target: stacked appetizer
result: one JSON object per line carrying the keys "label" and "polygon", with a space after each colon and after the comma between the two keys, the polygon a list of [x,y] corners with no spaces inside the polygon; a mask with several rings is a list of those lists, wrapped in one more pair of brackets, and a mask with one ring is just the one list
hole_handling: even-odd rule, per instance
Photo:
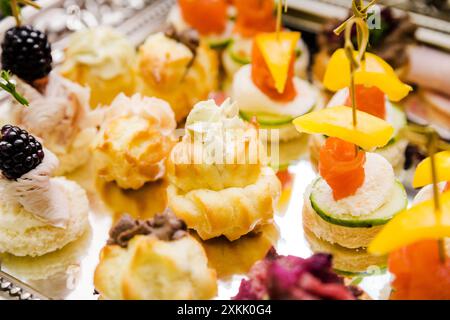
{"label": "stacked appetizer", "polygon": [[[268,33],[275,32],[277,28],[276,5],[282,6],[280,1],[277,5],[275,0],[249,0],[245,1],[238,1],[235,3],[236,9],[236,19],[231,36],[230,40],[222,55],[222,60],[226,76],[225,83],[232,79],[235,73],[243,66],[252,62],[252,44],[256,35],[260,33]],[[306,72],[309,62],[309,52],[304,42],[300,38],[295,45],[295,59],[294,66],[295,74],[306,79]]]}
{"label": "stacked appetizer", "polygon": [[120,93],[124,93],[130,95],[135,92],[136,80],[136,55],[135,50],[126,37],[113,29],[106,27],[94,27],[96,28],[83,29],[74,33],[70,38],[69,43],[65,51],[65,59],[61,69],[61,74],[65,77],[84,86],[88,86],[91,90],[91,97],[90,102],[92,109],[100,105],[108,105]]}
{"label": "stacked appetizer", "polygon": [[145,95],[158,97],[169,102],[174,112],[177,122],[184,120],[194,104],[207,98],[210,92],[217,90],[218,84],[219,63],[217,53],[211,49],[201,39],[195,29],[179,31],[171,26],[163,32],[150,35],[138,51],[138,64],[139,84],[137,90]]}
{"label": "stacked appetizer", "polygon": [[[371,253],[380,255],[389,253],[388,267],[394,278],[392,285],[391,299],[403,300],[407,299],[416,300],[446,300],[450,299],[450,245],[449,241],[450,229],[450,151],[445,151],[434,155],[434,159],[428,158],[418,165],[413,182],[414,187],[420,187],[425,186],[417,195],[411,208],[400,213],[386,226],[374,240],[368,248]],[[435,176],[432,172],[432,161],[434,161]],[[432,182],[436,188],[432,188]]]}
{"label": "stacked appetizer", "polygon": [[95,271],[94,284],[102,299],[115,300],[145,300],[168,299],[210,299],[216,295],[217,289],[216,274],[212,269],[208,268],[206,255],[201,245],[192,237],[187,232],[185,223],[177,218],[168,211],[147,221],[135,220],[129,216],[124,216],[110,231],[110,237],[100,256],[100,261]]}
{"label": "stacked appetizer", "polygon": [[[359,69],[355,71],[355,95],[356,105],[359,110],[366,112],[381,119],[385,120],[391,124],[395,130],[392,139],[384,146],[374,151],[388,160],[398,173],[403,167],[405,159],[405,151],[408,144],[408,141],[402,137],[401,132],[406,125],[406,116],[402,108],[394,103],[404,98],[412,88],[400,81],[392,68],[383,60],[379,57],[370,53],[366,53]],[[323,82],[324,86],[329,90],[336,92],[326,107],[344,105],[350,106],[352,102],[350,96],[349,88],[350,84],[350,66],[344,49],[338,49],[332,56],[328,64]],[[322,135],[312,135],[310,142],[311,159],[313,163],[317,165],[320,149],[327,138]]]}
{"label": "stacked appetizer", "polygon": [[384,146],[392,137],[394,130],[387,122],[362,111],[356,111],[358,122],[356,126],[352,123],[352,109],[344,105],[320,110],[298,118],[294,122],[298,130],[302,132],[321,134],[329,136],[320,151],[319,168],[319,176],[310,186],[305,195],[303,213],[303,226],[319,238],[346,248],[356,248],[367,247],[370,242],[386,223],[407,206],[407,196],[403,186],[395,177],[393,169],[387,160],[378,154],[366,151],[378,147]]}
{"label": "stacked appetizer", "polygon": [[175,214],[186,222],[189,228],[196,230],[200,237],[204,240],[223,235],[232,241],[272,221],[275,208],[280,192],[280,183],[272,169],[268,168],[256,129],[248,125],[239,118],[237,104],[226,100],[220,107],[210,100],[196,104],[186,120],[186,134],[172,150],[167,167],[168,178],[170,183],[167,190],[169,206]]}
{"label": "stacked appetizer", "polygon": [[229,44],[231,31],[233,27],[232,14],[233,7],[228,4],[227,0],[178,0],[176,4],[172,8],[167,18],[167,23],[175,28],[177,32],[182,33],[188,30],[195,29],[210,48],[215,49],[222,48]]}
{"label": "stacked appetizer", "polygon": [[58,159],[53,153],[43,147],[39,141],[25,130],[11,125],[6,125],[1,128],[0,147],[0,168],[1,172],[0,181],[0,219],[1,223],[0,232],[0,252],[20,256],[40,256],[57,250],[80,237],[86,230],[88,223],[88,202],[85,191],[74,182],[61,177],[57,178],[51,177],[58,166]]}
{"label": "stacked appetizer", "polygon": [[143,97],[138,93],[129,98],[121,93],[104,112],[104,118],[98,134],[92,144],[94,164],[98,178],[107,182],[112,181],[116,182],[119,187],[125,189],[138,189],[148,182],[155,181],[163,177],[165,170],[164,163],[175,142],[173,134],[176,126],[174,114],[167,102],[156,98]]}
{"label": "stacked appetizer", "polygon": [[[295,47],[300,37],[299,32],[276,32],[272,33],[263,33],[256,36],[253,43],[252,52],[252,63],[244,66],[236,73],[233,80],[231,97],[238,103],[241,117],[249,122],[254,116],[261,128],[276,129],[277,137],[283,141],[289,140],[300,136],[291,123],[294,118],[310,112],[319,102],[319,92],[312,85],[294,75]],[[275,139],[270,133],[268,139]]]}
{"label": "stacked appetizer", "polygon": [[[370,29],[370,35],[369,39],[370,45],[368,51],[380,57],[395,69],[397,74],[404,74],[406,69],[408,69],[410,61],[410,50],[417,42],[415,35],[417,27],[411,20],[410,16],[402,12],[401,14],[389,6],[382,7],[377,18],[380,23],[379,27]],[[328,64],[333,53],[344,46],[344,39],[340,37],[334,32],[341,22],[336,20],[327,22],[322,31],[318,34],[317,39],[319,52],[314,57],[314,63],[312,68],[314,79],[321,83]],[[373,23],[374,19],[368,22]]]}
{"label": "stacked appetizer", "polygon": [[45,141],[46,146],[59,157],[60,163],[54,174],[64,174],[72,171],[86,163],[89,159],[89,144],[96,132],[96,121],[90,111],[89,104],[90,94],[88,89],[61,77],[58,73],[52,70],[51,46],[45,34],[31,26],[15,26],[6,32],[2,45],[2,67],[12,73],[18,89],[29,100],[29,107],[25,108],[14,101],[10,107],[8,114],[9,122],[24,128]]}

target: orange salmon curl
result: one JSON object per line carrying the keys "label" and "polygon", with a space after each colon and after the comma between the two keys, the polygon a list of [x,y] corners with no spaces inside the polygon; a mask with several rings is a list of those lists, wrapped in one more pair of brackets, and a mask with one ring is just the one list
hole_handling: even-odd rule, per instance
{"label": "orange salmon curl", "polygon": [[320,151],[319,168],[319,173],[325,180],[333,191],[333,196],[336,201],[355,194],[359,187],[363,184],[365,177],[364,167],[363,166],[366,158],[363,150],[356,151],[357,149],[355,145],[335,137],[329,137]]}
{"label": "orange salmon curl", "polygon": [[275,81],[272,76],[265,60],[261,52],[258,47],[258,45],[254,41],[252,52],[252,72],[251,74],[253,83],[259,88],[262,92],[273,100],[281,102],[287,102],[291,101],[295,98],[297,93],[294,84],[294,75],[295,53],[293,53],[291,58],[288,72],[288,76],[285,87],[284,91],[281,93],[278,92],[275,85]]}
{"label": "orange salmon curl", "polygon": [[237,11],[237,16],[234,31],[245,37],[252,37],[261,32],[274,32],[276,28],[275,5],[274,0],[247,0],[243,1],[234,1]]}
{"label": "orange salmon curl", "polygon": [[226,0],[178,0],[179,5],[183,19],[191,26],[197,30],[201,35],[216,34],[220,34],[225,30],[227,22],[227,7],[228,5]]}
{"label": "orange salmon curl", "polygon": [[450,299],[450,259],[447,257],[444,261],[440,261],[438,240],[429,239],[431,240],[425,240],[409,245],[390,253],[388,261],[388,266],[390,271],[395,277],[392,286],[394,290],[391,296],[392,300],[446,300]]}
{"label": "orange salmon curl", "polygon": [[[355,86],[355,97],[357,109],[361,111],[365,112],[382,119],[386,119],[385,95],[380,89],[375,86],[367,86],[360,84]],[[345,103],[345,105],[351,107],[352,103],[350,94]]]}

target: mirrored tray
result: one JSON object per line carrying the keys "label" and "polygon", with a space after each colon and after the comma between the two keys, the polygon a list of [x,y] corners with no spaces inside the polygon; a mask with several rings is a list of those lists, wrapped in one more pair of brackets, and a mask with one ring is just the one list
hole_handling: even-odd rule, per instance
{"label": "mirrored tray", "polygon": [[[352,281],[356,281],[373,299],[387,298],[389,291],[389,284],[390,275],[381,267],[377,266],[375,260],[362,251],[350,250],[328,244],[305,232],[302,226],[303,195],[310,182],[314,180],[316,174],[306,152],[307,137],[295,141],[300,160],[288,168],[289,175],[285,177],[286,185],[283,189],[273,223],[262,228],[260,233],[248,235],[234,242],[221,238],[205,241],[201,241],[207,253],[210,265],[217,270],[219,281],[218,299],[228,299],[236,294],[241,280],[254,262],[263,258],[273,245],[280,254],[307,257],[316,251],[333,253],[336,268],[347,268],[359,273],[340,272]],[[113,183],[96,182],[92,180],[91,166],[87,165],[68,177],[75,180],[87,190],[91,204],[90,221],[91,228],[79,239],[60,250],[37,258],[19,257],[8,255],[1,256],[3,270],[23,281],[46,296],[53,299],[97,299],[93,283],[93,274],[98,261],[99,252],[106,242],[110,225],[125,211],[135,217],[148,218],[159,212],[163,211],[167,203],[165,191],[166,181],[151,183],[136,191],[122,190]]]}
{"label": "mirrored tray", "polygon": [[[350,281],[354,281],[374,299],[386,298],[390,292],[389,283],[390,275],[371,258],[363,251],[356,251],[330,245],[305,232],[302,226],[303,195],[308,185],[316,176],[307,152],[307,136],[279,147],[285,150],[290,158],[298,160],[288,168],[289,175],[284,177],[287,182],[282,194],[273,224],[265,226],[258,234],[250,234],[234,242],[220,238],[202,242],[207,253],[210,265],[217,270],[219,281],[218,299],[228,299],[236,294],[241,280],[253,264],[264,257],[273,245],[280,254],[307,257],[315,251],[325,251],[333,254],[336,269],[345,269],[343,273]],[[0,256],[2,270],[22,281],[38,292],[42,293],[43,298],[58,299],[98,299],[93,283],[93,276],[101,248],[105,245],[111,225],[122,213],[128,213],[137,218],[148,218],[159,212],[163,211],[167,204],[166,193],[166,181],[151,183],[136,191],[127,191],[119,189],[114,183],[104,183],[93,180],[92,164],[89,164],[67,177],[76,181],[85,188],[88,194],[91,206],[89,230],[79,239],[60,250],[37,258],[19,257],[8,255]],[[156,0],[139,12],[133,18],[122,21],[116,28],[126,34],[135,45],[141,43],[149,33],[154,32],[160,28],[173,0],[160,1]],[[62,54],[65,37],[56,40],[55,55]],[[6,294],[4,298],[12,298]],[[347,272],[350,270],[358,273]]]}

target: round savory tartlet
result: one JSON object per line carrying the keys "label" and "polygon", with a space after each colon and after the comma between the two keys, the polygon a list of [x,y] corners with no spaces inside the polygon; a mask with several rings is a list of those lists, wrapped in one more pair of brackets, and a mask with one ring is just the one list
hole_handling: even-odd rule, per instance
{"label": "round savory tartlet", "polygon": [[252,46],[252,62],[240,68],[234,76],[231,91],[231,96],[239,105],[241,117],[247,121],[256,121],[260,127],[269,131],[268,140],[283,141],[291,140],[300,136],[292,123],[295,118],[305,114],[320,106],[321,102],[319,91],[308,82],[299,78],[295,74],[295,48],[300,38],[299,32],[281,32],[279,36],[275,33],[267,33],[259,34],[254,38]]}
{"label": "round savory tartlet", "polygon": [[102,299],[117,300],[128,299],[132,300],[187,299],[209,299],[215,296],[217,291],[216,275],[214,270],[208,268],[206,255],[201,245],[187,233],[185,224],[180,220],[166,212],[165,214],[155,216],[153,219],[144,221],[135,220],[128,216],[124,216],[110,231],[110,238],[100,254],[100,260],[94,275],[94,284]]}
{"label": "round savory tartlet", "polygon": [[[347,144],[336,140],[328,140],[321,153],[320,173],[323,177],[319,177],[310,185],[305,194],[303,213],[303,226],[310,231],[318,238],[351,249],[367,247],[376,235],[391,218],[406,208],[408,202],[406,193],[402,184],[395,179],[393,168],[382,156],[374,153],[365,153],[359,150],[357,158],[351,157],[345,160],[338,158],[345,152],[343,148],[348,148],[348,153],[354,146]],[[326,163],[328,157],[333,162]],[[345,169],[345,173],[338,172]]]}
{"label": "round savory tartlet", "polygon": [[[407,121],[406,116],[402,108],[398,105],[390,101],[386,95],[384,95],[385,113],[385,120],[393,126],[394,132],[393,136],[386,146],[381,148],[377,148],[374,152],[384,157],[393,167],[397,175],[403,170],[405,159],[405,152],[408,145],[408,141],[402,137],[401,131],[405,128]],[[325,136],[315,134],[310,137],[309,145],[310,151],[310,158],[314,166],[317,167],[320,149],[325,142],[326,138]],[[329,108],[341,105],[348,105],[349,97],[349,91],[347,87],[337,92],[328,103],[326,107]]]}
{"label": "round savory tartlet", "polygon": [[12,254],[18,256],[39,256],[59,249],[78,238],[85,232],[88,225],[88,216],[89,206],[85,191],[77,184],[64,178],[52,178],[51,175],[58,166],[58,159],[50,151],[42,149],[41,144],[24,130],[13,126],[8,125],[3,127],[1,131],[2,135],[0,145],[2,152],[0,159],[0,166],[2,173],[0,179],[1,198],[0,205],[0,252]]}
{"label": "round savory tartlet", "polygon": [[173,28],[163,33],[162,32],[150,35],[138,51],[138,72],[139,76],[138,91],[145,95],[157,97],[168,101],[174,111],[176,120],[179,122],[185,119],[194,104],[207,98],[210,92],[218,90],[219,64],[217,53],[201,40],[195,30],[188,30],[183,33],[177,33]]}
{"label": "round savory tartlet", "polygon": [[[230,240],[236,240],[261,225],[271,221],[280,192],[281,186],[273,170],[265,165],[265,161],[261,155],[262,148],[255,129],[246,125],[238,116],[238,107],[227,100],[220,108],[211,100],[196,105],[188,117],[186,124],[187,133],[173,150],[168,161],[168,178],[170,183],[167,190],[169,207],[193,229],[205,240],[223,235]],[[200,147],[201,154],[195,152]]]}
{"label": "round savory tartlet", "polygon": [[131,97],[119,95],[105,112],[103,123],[93,145],[95,165],[98,177],[106,181],[115,181],[119,187],[126,189],[138,189],[148,182],[158,180],[164,175],[165,169],[164,163],[175,141],[173,135],[176,124],[173,113],[169,105],[161,99],[145,97],[138,94]]}
{"label": "round savory tartlet", "polygon": [[90,104],[93,109],[100,105],[109,105],[119,93],[124,93],[130,95],[135,92],[136,64],[136,55],[135,50],[129,41],[121,34],[107,27],[96,27],[79,30],[73,34],[65,51],[65,59],[60,71],[63,76],[82,85],[87,85],[91,90],[91,97]]}

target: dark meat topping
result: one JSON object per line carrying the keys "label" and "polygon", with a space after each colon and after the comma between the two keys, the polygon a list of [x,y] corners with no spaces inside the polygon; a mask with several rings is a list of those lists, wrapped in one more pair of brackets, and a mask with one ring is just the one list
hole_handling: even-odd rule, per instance
{"label": "dark meat topping", "polygon": [[162,214],[158,214],[153,218],[149,220],[136,220],[128,215],[124,215],[111,229],[109,233],[108,245],[118,245],[124,248],[126,248],[130,240],[137,235],[152,235],[163,241],[168,241],[177,240],[183,237],[187,234],[187,227],[185,223],[168,210]]}
{"label": "dark meat topping", "polygon": [[167,37],[182,43],[183,44],[189,48],[189,49],[194,55],[195,57],[197,49],[200,44],[200,38],[198,32],[194,29],[188,29],[178,33],[173,25],[169,25],[164,32]]}

